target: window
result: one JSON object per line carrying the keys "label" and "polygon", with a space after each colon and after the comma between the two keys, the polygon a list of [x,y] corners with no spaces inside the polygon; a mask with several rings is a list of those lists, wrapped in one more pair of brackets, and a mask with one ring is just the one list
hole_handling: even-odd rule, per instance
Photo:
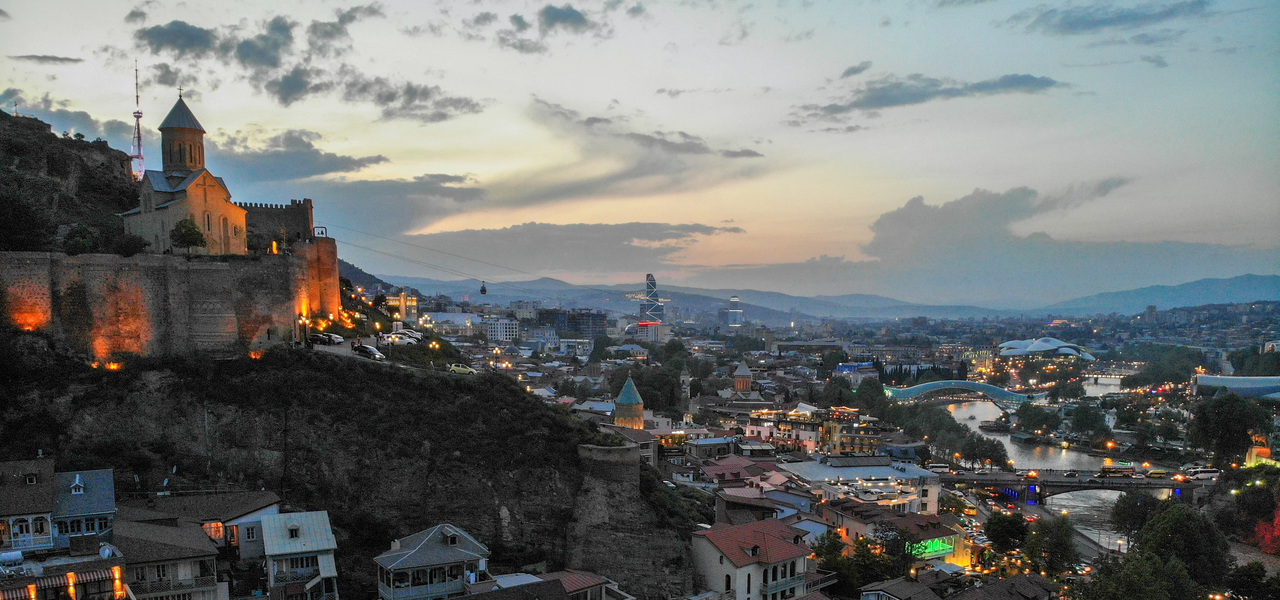
{"label": "window", "polygon": [[447,539],[447,544],[450,546],[456,546],[458,541],[457,535],[450,535]]}
{"label": "window", "polygon": [[746,591],[749,595],[751,592],[751,573],[747,573],[746,580]]}
{"label": "window", "polygon": [[47,519],[43,517],[38,517],[33,520],[33,532],[37,535],[44,535],[47,531],[48,528],[47,523]]}
{"label": "window", "polygon": [[928,498],[929,496],[929,488],[926,487],[921,489],[921,493],[920,496],[923,500],[923,498]]}
{"label": "window", "polygon": [[204,216],[205,216],[205,223],[207,232],[211,232],[212,228],[212,219],[210,214],[207,211]]}
{"label": "window", "polygon": [[731,584],[731,577],[728,573],[724,577],[724,591],[728,591],[732,589]]}
{"label": "window", "polygon": [[165,580],[167,577],[167,565],[163,564],[159,564],[154,566],[157,581]]}
{"label": "window", "polygon": [[67,522],[63,521],[56,521],[55,524],[55,530],[57,535],[66,535],[68,532],[68,527]]}
{"label": "window", "polygon": [[84,486],[77,483],[71,487],[71,493],[74,495],[82,495],[84,492]]}
{"label": "window", "polygon": [[82,533],[83,526],[83,522],[79,520],[73,520],[69,522],[70,526],[70,533],[75,534]]}
{"label": "window", "polygon": [[94,532],[96,529],[96,520],[92,518],[85,519],[85,532]]}
{"label": "window", "polygon": [[300,532],[298,526],[290,526],[288,529],[289,539],[295,539],[299,538]]}
{"label": "window", "polygon": [[29,485],[33,485],[37,483],[37,476],[34,474],[25,474],[25,483]]}
{"label": "window", "polygon": [[24,518],[13,520],[14,534],[17,535],[30,535],[31,532],[30,527],[30,523]]}
{"label": "window", "polygon": [[293,557],[288,559],[288,568],[292,570],[296,569],[313,568],[318,566],[318,556],[304,556],[302,557]]}
{"label": "window", "polygon": [[246,526],[245,533],[245,539],[248,541],[255,541],[257,538],[256,530],[256,526]]}
{"label": "window", "polygon": [[141,567],[137,567],[133,569],[133,580],[139,582],[146,580],[145,572],[145,568]]}
{"label": "window", "polygon": [[109,529],[110,523],[109,519],[106,517],[100,517],[97,519],[98,523],[98,530],[103,531]]}

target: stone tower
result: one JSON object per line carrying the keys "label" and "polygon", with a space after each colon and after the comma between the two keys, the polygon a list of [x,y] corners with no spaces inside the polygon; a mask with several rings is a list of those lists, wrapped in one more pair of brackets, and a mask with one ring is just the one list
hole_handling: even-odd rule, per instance
{"label": "stone tower", "polygon": [[203,137],[206,132],[181,97],[178,100],[159,127],[162,136],[163,170],[165,174],[188,173],[205,168]]}
{"label": "stone tower", "polygon": [[752,389],[752,374],[750,370],[744,362],[740,362],[734,373],[735,391],[744,394],[749,393]]}
{"label": "stone tower", "polygon": [[615,402],[614,425],[635,429],[644,429],[644,408],[643,401],[631,378],[629,377]]}

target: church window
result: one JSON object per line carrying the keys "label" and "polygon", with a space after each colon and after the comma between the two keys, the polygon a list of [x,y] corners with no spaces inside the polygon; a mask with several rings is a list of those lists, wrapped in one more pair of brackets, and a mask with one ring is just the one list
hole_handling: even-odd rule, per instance
{"label": "church window", "polygon": [[178,162],[185,162],[185,147],[179,146],[178,157]]}
{"label": "church window", "polygon": [[207,212],[204,214],[205,218],[206,231],[211,233],[212,229],[212,219],[210,213]]}

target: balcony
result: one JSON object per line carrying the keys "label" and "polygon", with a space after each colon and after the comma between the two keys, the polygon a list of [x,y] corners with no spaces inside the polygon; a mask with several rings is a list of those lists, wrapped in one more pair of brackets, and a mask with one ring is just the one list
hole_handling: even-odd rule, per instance
{"label": "balcony", "polygon": [[279,586],[296,583],[307,583],[319,575],[319,567],[306,568],[283,571],[275,571],[273,578],[273,586]]}
{"label": "balcony", "polygon": [[817,571],[806,574],[810,577],[805,584],[804,593],[806,594],[827,587],[836,583],[838,579],[837,574],[831,571]]}
{"label": "balcony", "polygon": [[421,598],[432,598],[464,593],[468,587],[465,579],[458,579],[453,581],[431,584],[425,584],[407,587],[389,588],[383,584],[379,583],[379,595],[384,600],[411,600]]}
{"label": "balcony", "polygon": [[806,574],[802,572],[794,576],[779,579],[770,581],[762,586],[761,591],[765,595],[791,588],[804,583]]}
{"label": "balcony", "polygon": [[213,575],[188,579],[183,579],[152,581],[137,581],[129,583],[130,588],[137,597],[147,594],[152,594],[191,590],[199,588],[216,587],[216,579]]}
{"label": "balcony", "polygon": [[0,548],[7,549],[36,549],[53,547],[53,538],[50,534],[40,536],[18,536],[0,543]]}

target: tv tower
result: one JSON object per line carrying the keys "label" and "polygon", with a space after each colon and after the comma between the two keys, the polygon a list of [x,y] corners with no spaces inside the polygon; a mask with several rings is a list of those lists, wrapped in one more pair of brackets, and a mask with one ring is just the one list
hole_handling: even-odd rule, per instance
{"label": "tv tower", "polygon": [[133,114],[135,121],[135,126],[132,139],[130,156],[131,160],[133,173],[135,181],[140,181],[145,171],[143,152],[143,148],[141,132],[141,121],[143,114],[140,108],[140,88],[137,61],[135,61],[135,110]]}

